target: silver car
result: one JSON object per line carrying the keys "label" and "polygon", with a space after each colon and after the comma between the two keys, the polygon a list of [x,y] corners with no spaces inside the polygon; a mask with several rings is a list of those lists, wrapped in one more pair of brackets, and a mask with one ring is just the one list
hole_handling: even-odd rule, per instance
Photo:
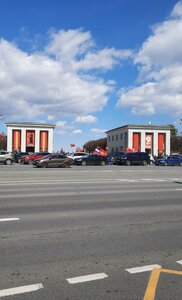
{"label": "silver car", "polygon": [[0,163],[2,163],[8,165],[12,164],[13,160],[14,162],[14,157],[12,153],[10,152],[8,152],[4,150],[0,150]]}

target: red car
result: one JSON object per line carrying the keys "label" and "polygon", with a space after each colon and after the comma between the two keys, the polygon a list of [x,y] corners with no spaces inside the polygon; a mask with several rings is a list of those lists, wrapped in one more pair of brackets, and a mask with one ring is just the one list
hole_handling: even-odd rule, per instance
{"label": "red car", "polygon": [[45,152],[35,152],[37,153],[33,153],[29,155],[22,158],[21,163],[24,164],[28,164],[32,165],[35,160],[41,158],[42,158],[50,154],[51,153]]}

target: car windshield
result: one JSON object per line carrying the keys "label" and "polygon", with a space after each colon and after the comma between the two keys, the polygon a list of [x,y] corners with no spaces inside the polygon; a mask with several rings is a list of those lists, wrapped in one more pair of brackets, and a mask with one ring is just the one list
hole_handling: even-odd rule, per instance
{"label": "car windshield", "polygon": [[45,156],[40,159],[46,159],[52,157],[52,154],[49,154]]}

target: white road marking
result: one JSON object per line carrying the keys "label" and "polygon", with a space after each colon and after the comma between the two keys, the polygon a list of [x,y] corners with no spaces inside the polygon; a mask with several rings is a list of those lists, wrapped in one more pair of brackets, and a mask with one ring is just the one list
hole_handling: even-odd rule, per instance
{"label": "white road marking", "polygon": [[140,182],[136,180],[125,179],[116,179],[116,181],[129,182]]}
{"label": "white road marking", "polygon": [[139,267],[129,268],[131,269],[127,269],[125,270],[132,274],[134,274],[144,272],[153,270],[154,268],[159,269],[161,268],[161,266],[157,264],[153,264],[155,265],[148,265]]}
{"label": "white road marking", "polygon": [[66,280],[71,284],[73,284],[85,282],[97,280],[107,278],[108,276],[107,274],[103,273],[99,273],[95,274],[92,274],[83,276],[75,277],[67,279]]}
{"label": "white road marking", "polygon": [[39,283],[38,284],[23,286],[12,288],[1,290],[0,291],[0,297],[2,297],[14,295],[25,293],[26,293],[39,290],[39,289],[43,289],[44,288],[43,284]]}
{"label": "white road marking", "polygon": [[147,181],[160,182],[164,182],[167,180],[165,179],[139,179],[142,181]]}
{"label": "white road marking", "polygon": [[182,260],[180,260],[178,261],[175,262],[182,265]]}
{"label": "white road marking", "polygon": [[176,189],[176,191],[182,191],[182,189]]}
{"label": "white road marking", "polygon": [[20,220],[20,218],[2,218],[4,219],[0,219],[0,222],[15,221]]}
{"label": "white road marking", "polygon": [[64,179],[66,180],[55,179],[49,180],[51,179],[45,180],[47,179],[43,180],[38,178],[37,180],[25,180],[22,182],[23,181],[13,180],[5,180],[0,182],[0,186],[7,185],[7,186],[11,185],[15,185],[20,184],[18,185],[33,184],[38,185],[42,184],[53,183],[76,183],[80,184],[81,183],[89,183],[112,182],[122,181],[126,182],[126,181],[130,182],[134,181],[133,182],[152,181],[166,181],[181,180],[181,178],[165,178],[161,179],[151,178],[141,178],[136,180],[128,179],[117,178],[115,179],[104,179],[92,180],[94,179],[86,180],[76,180]]}

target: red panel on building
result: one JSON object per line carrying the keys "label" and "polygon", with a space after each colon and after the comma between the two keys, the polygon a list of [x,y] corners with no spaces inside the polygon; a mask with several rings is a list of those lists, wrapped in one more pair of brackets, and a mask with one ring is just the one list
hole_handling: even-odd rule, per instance
{"label": "red panel on building", "polygon": [[13,130],[13,150],[15,151],[19,151],[21,148],[21,130]]}
{"label": "red panel on building", "polygon": [[158,152],[160,153],[164,153],[165,151],[165,134],[163,133],[159,133],[158,136]]}
{"label": "red panel on building", "polygon": [[153,135],[151,133],[147,133],[145,137],[145,149],[152,149],[153,143]]}
{"label": "red panel on building", "polygon": [[133,151],[135,152],[139,152],[140,150],[140,133],[133,133]]}
{"label": "red panel on building", "polygon": [[43,151],[48,151],[48,131],[40,131],[40,151],[45,152]]}
{"label": "red panel on building", "polygon": [[35,145],[35,131],[31,130],[27,131],[26,132],[26,146],[29,147],[34,147]]}

